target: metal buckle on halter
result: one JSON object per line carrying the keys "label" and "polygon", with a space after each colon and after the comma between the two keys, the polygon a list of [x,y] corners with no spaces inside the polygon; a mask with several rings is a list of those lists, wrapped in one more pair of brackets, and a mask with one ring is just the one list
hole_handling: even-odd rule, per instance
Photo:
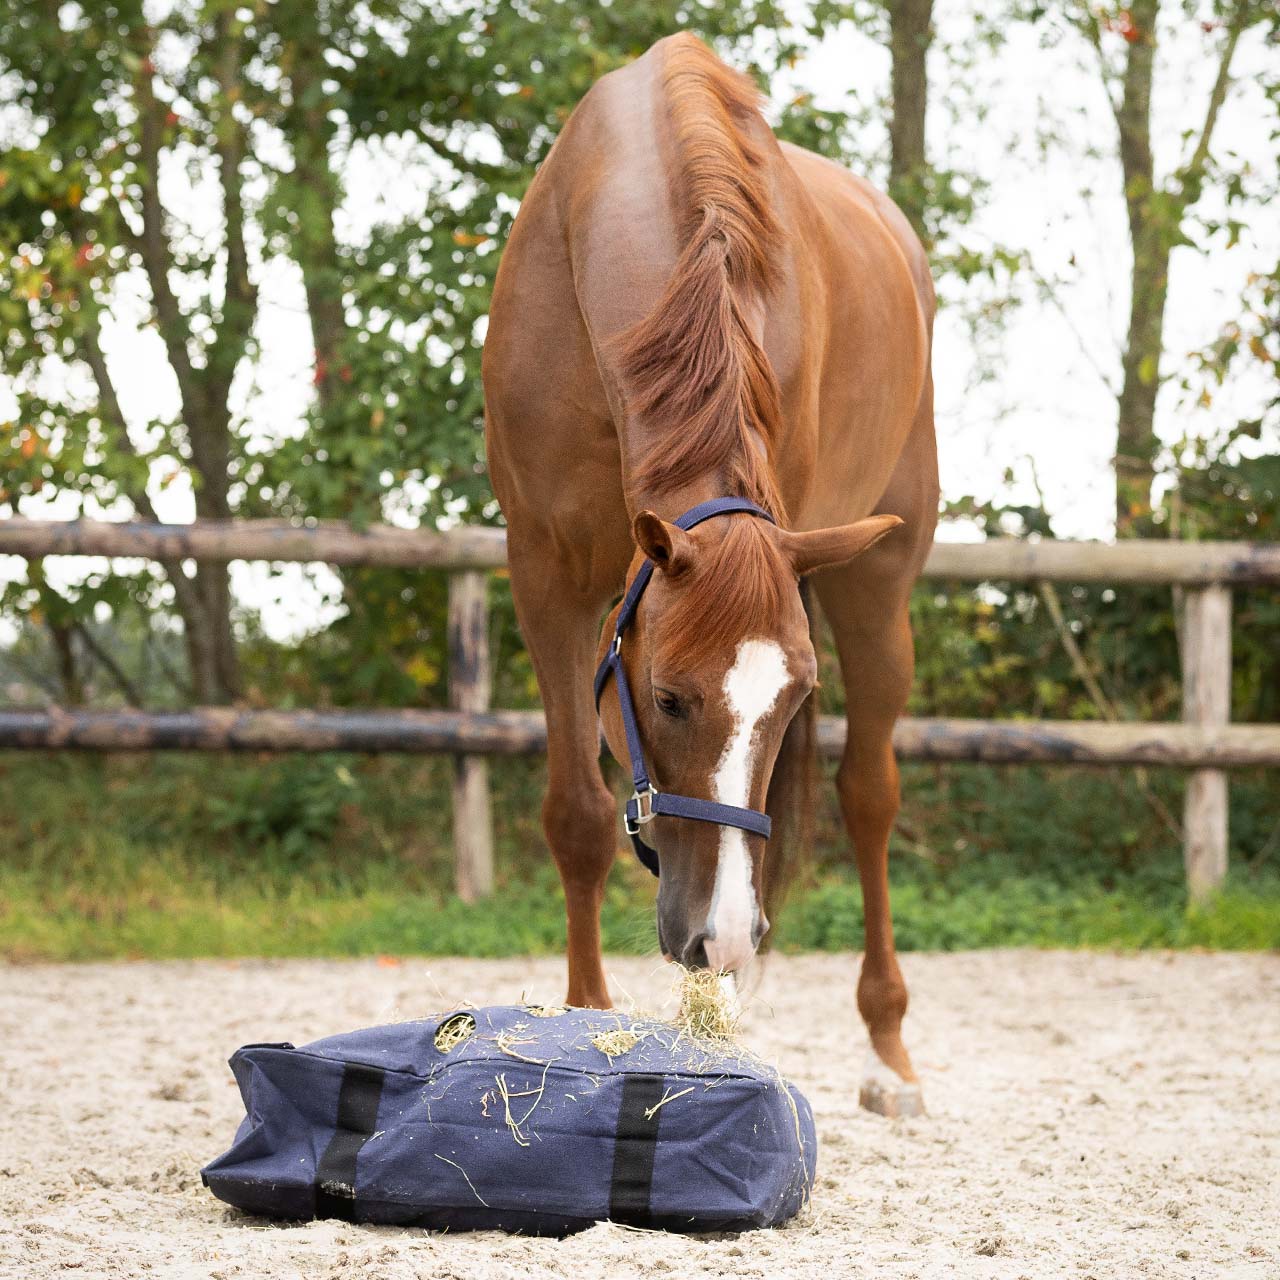
{"label": "metal buckle on halter", "polygon": [[[628,835],[634,836],[638,834],[641,826],[653,820],[656,815],[653,809],[653,804],[658,793],[651,783],[646,792],[634,791],[632,798],[636,805],[636,815],[634,819],[628,814],[624,815],[624,827]],[[645,806],[645,800],[649,802],[646,810]]]}
{"label": "metal buckle on halter", "polygon": [[621,632],[616,633],[612,643],[611,650],[614,655],[619,654],[621,650],[623,637]]}

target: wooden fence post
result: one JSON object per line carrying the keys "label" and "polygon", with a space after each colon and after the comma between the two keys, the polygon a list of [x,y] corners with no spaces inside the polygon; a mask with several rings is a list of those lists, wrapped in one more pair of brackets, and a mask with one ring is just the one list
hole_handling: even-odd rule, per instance
{"label": "wooden fence post", "polygon": [[[1210,729],[1227,724],[1230,718],[1232,597],[1230,587],[1217,584],[1187,588],[1182,636],[1183,721]],[[1184,858],[1189,897],[1194,904],[1204,902],[1220,887],[1226,875],[1228,859],[1228,786],[1226,773],[1219,769],[1195,769],[1188,778],[1184,804]]]}
{"label": "wooden fence post", "polygon": [[[484,713],[490,710],[491,680],[488,637],[487,576],[484,572],[469,571],[450,574],[448,597],[448,678],[450,706],[460,712]],[[493,829],[487,760],[480,756],[460,754],[454,756],[453,823],[457,892],[465,902],[489,895],[493,888]]]}

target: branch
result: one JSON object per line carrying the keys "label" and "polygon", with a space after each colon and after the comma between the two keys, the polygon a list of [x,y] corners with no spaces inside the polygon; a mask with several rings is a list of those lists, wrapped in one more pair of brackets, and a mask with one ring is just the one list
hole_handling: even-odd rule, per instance
{"label": "branch", "polygon": [[1053,284],[1042,274],[1028,254],[1028,263],[1034,280],[1057,311],[1071,332],[1081,353],[1089,364],[1104,387],[1113,398],[1118,398],[1121,389],[1114,385],[1109,375],[1094,356],[1087,344],[1083,335],[1059,297]]}
{"label": "branch", "polygon": [[[456,147],[449,142],[449,128],[438,125],[430,121],[418,121],[417,128],[420,135],[438,157],[455,168],[461,174],[476,178],[492,185],[509,181],[520,171],[508,164],[488,162],[468,157],[464,154],[466,139]],[[501,144],[505,132],[492,122],[487,122]]]}
{"label": "branch", "polygon": [[166,655],[163,643],[156,643],[156,633],[148,628],[144,644],[148,655],[153,658],[174,689],[184,701],[192,701],[194,696],[191,682],[182,678],[181,674],[171,665]]}
{"label": "branch", "polygon": [[1090,699],[1108,722],[1117,722],[1120,718],[1115,706],[1100,686],[1065,619],[1056,589],[1051,582],[1042,581],[1037,584],[1040,596],[1049,614],[1051,621],[1073,669],[1083,685]]}
{"label": "branch", "polygon": [[60,702],[61,683],[58,679],[42,669],[37,661],[26,658],[19,653],[10,650],[5,656],[6,665],[10,667],[24,680],[31,683],[47,695],[50,703],[56,705]]}
{"label": "branch", "polygon": [[73,623],[73,629],[96,662],[109,674],[130,706],[141,709],[143,705],[141,696],[136,686],[105,647],[100,644],[83,621],[78,620]]}
{"label": "branch", "polygon": [[71,609],[68,601],[49,583],[46,575],[44,557],[29,560],[27,577],[29,584],[35,588],[42,607],[44,626],[48,634],[55,659],[61,693],[60,699],[64,704],[77,705],[83,703],[83,689],[73,643],[74,618],[70,624],[65,620]]}
{"label": "branch", "polygon": [[[96,302],[87,288],[82,295],[82,307],[85,317],[82,354],[92,373],[98,388],[100,416],[104,425],[111,430],[115,447],[121,452],[137,459],[139,455],[128,433],[127,426],[113,381],[101,347],[100,332]],[[159,518],[144,485],[141,489],[125,486],[127,496],[135,508],[152,520],[159,522]]]}
{"label": "branch", "polygon": [[[1056,589],[1051,582],[1041,581],[1037,584],[1039,593],[1064,650],[1067,654],[1072,667],[1095,707],[1107,722],[1120,723],[1121,718],[1115,705],[1101,688],[1064,616]],[[1150,785],[1148,771],[1143,767],[1134,768],[1134,777],[1139,789],[1155,815],[1168,831],[1180,839],[1182,834],[1180,825]]]}
{"label": "branch", "polygon": [[1214,130],[1230,86],[1230,69],[1238,43],[1246,24],[1245,14],[1247,6],[1243,3],[1238,3],[1219,62],[1217,74],[1207,107],[1205,117],[1196,146],[1189,161],[1179,173],[1179,199],[1183,210],[1199,198],[1199,187],[1209,155]]}
{"label": "branch", "polygon": [[230,12],[219,13],[214,29],[217,50],[213,65],[221,97],[219,116],[214,122],[215,150],[219,157],[226,229],[226,286],[221,318],[217,326],[208,364],[216,383],[210,398],[219,403],[225,403],[236,367],[249,342],[258,304],[258,292],[250,277],[244,235],[244,210],[240,166],[248,148],[244,128],[234,115],[234,104],[240,96],[239,70],[243,45],[242,35],[232,30]]}
{"label": "branch", "polygon": [[317,397],[322,413],[328,410],[335,398],[335,363],[347,330],[339,272],[339,252],[333,225],[339,196],[329,151],[334,130],[322,96],[318,91],[325,71],[321,37],[316,29],[309,29],[294,45],[290,75],[292,102],[281,124],[294,155],[295,173],[287,189],[299,222],[293,240],[293,255],[301,269],[315,347]]}
{"label": "branch", "polygon": [[1120,106],[1113,94],[1112,86],[1113,74],[1106,60],[1101,41],[1101,32],[1095,11],[1086,5],[1083,9],[1079,24],[1097,56],[1103,89],[1118,126],[1120,121]]}
{"label": "branch", "polygon": [[1126,37],[1128,44],[1122,81],[1123,95],[1116,114],[1119,136],[1119,148],[1125,184],[1125,195],[1132,231],[1136,231],[1142,219],[1142,213],[1154,189],[1154,172],[1151,146],[1150,109],[1157,33],[1156,26],[1158,11],[1157,0],[1136,0],[1127,14],[1133,29]]}
{"label": "branch", "polygon": [[173,266],[171,250],[164,227],[164,211],[158,192],[160,152],[164,107],[155,96],[150,71],[144,68],[137,79],[136,92],[140,124],[140,165],[138,175],[141,193],[142,234],[132,240],[141,255],[151,288],[161,336],[178,382],[188,423],[197,419],[204,399],[196,371],[191,362],[189,349],[190,333],[186,317],[179,306],[170,284],[170,272]]}
{"label": "branch", "polygon": [[[115,447],[132,458],[140,457],[129,435],[111,375],[101,348],[97,306],[89,288],[82,293],[82,307],[85,315],[83,355],[93,374],[98,387],[100,412],[104,425],[111,431]],[[205,620],[205,611],[195,584],[186,576],[179,561],[168,560],[159,562],[173,587],[180,614],[188,626],[202,625]],[[135,508],[156,522],[161,522],[144,484],[141,488],[122,485],[126,496]]]}

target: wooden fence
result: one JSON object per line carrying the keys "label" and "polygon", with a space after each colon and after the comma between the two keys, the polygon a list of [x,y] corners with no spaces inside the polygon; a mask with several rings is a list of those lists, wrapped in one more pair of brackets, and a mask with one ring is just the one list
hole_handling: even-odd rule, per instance
{"label": "wooden fence", "polygon": [[[486,590],[488,572],[505,566],[505,537],[499,529],[466,527],[440,532],[374,527],[362,531],[334,523],[204,522],[184,526],[9,520],[0,523],[0,553],[23,556],[78,555],[220,562],[255,560],[438,569],[449,571],[449,711],[267,711],[215,708],[160,712],[46,709],[0,711],[0,749],[78,749],[105,752],[166,750],[423,752],[452,753],[455,763],[453,824],[459,893],[469,899],[489,893],[493,882],[492,824],[486,756],[543,752],[546,729],[540,712],[491,711]],[[1183,723],[1143,723],[902,719],[894,736],[899,756],[913,760],[1092,765],[1167,765],[1191,770],[1184,805],[1184,853],[1189,894],[1200,900],[1220,885],[1227,870],[1227,769],[1280,765],[1280,726],[1230,725],[1231,591],[1234,586],[1280,583],[1280,544],[1200,543],[1131,540],[1116,544],[996,540],[978,544],[937,544],[924,573],[933,580],[1174,585],[1184,593],[1182,639]],[[838,756],[844,744],[844,721],[823,718],[818,746],[826,756]]]}

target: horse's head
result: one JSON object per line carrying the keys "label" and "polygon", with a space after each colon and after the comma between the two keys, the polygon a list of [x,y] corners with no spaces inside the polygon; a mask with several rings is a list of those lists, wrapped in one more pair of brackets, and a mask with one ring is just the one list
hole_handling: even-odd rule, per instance
{"label": "horse's head", "polygon": [[[763,811],[771,776],[788,725],[816,683],[817,664],[798,584],[805,573],[851,559],[900,522],[895,516],[872,517],[850,525],[802,533],[787,532],[763,520],[740,514],[709,520],[687,531],[642,510],[632,524],[638,551],[632,574],[649,558],[656,568],[621,650],[649,775],[658,791]],[[738,827],[658,815],[644,827],[645,838],[659,850],[658,937],[663,954],[690,967],[735,972],[747,965],[769,925],[762,908],[766,840]],[[621,762],[629,760],[619,699],[606,689],[599,706],[611,753]],[[609,652],[618,610],[606,621],[600,655]]]}

